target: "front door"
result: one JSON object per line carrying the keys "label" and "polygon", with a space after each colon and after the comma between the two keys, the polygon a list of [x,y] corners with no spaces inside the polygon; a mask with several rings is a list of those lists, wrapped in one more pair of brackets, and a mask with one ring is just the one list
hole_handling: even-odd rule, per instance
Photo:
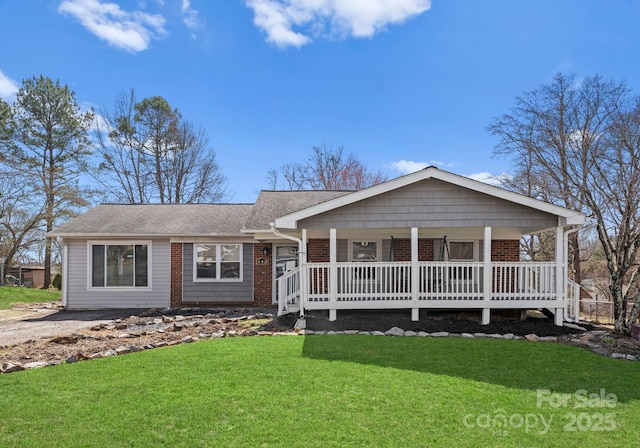
{"label": "front door", "polygon": [[274,245],[273,262],[273,268],[274,272],[273,279],[274,284],[272,290],[273,292],[272,303],[277,304],[278,300],[278,295],[276,279],[288,272],[294,270],[298,265],[298,245]]}

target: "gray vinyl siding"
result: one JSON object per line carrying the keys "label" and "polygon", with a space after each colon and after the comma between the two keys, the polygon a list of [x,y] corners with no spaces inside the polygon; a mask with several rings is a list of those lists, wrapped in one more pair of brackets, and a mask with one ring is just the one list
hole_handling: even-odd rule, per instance
{"label": "gray vinyl siding", "polygon": [[[68,257],[67,288],[67,309],[99,309],[122,308],[162,308],[170,306],[170,244],[168,239],[157,239],[141,238],[134,240],[129,240],[133,243],[140,240],[151,241],[151,288],[131,289],[117,289],[111,288],[89,289],[88,254],[88,240],[68,240]],[[124,239],[118,239],[117,241],[129,241]]]}
{"label": "gray vinyl siding", "polygon": [[504,227],[534,227],[547,228],[557,226],[558,221],[556,216],[518,204],[434,179],[426,180],[305,219],[299,223],[298,228],[315,229],[338,228],[346,229],[369,228],[397,228],[418,227],[423,228],[446,227],[476,227],[481,226]]}
{"label": "gray vinyl siding", "polygon": [[193,244],[186,242],[183,246],[183,302],[253,302],[253,296],[254,269],[253,262],[253,244],[247,243],[243,244],[243,282],[193,282]]}

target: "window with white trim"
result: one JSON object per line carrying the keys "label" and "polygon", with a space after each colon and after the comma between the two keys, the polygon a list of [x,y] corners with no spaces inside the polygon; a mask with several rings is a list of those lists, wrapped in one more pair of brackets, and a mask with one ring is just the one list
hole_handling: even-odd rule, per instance
{"label": "window with white trim", "polygon": [[151,262],[150,258],[151,246],[150,242],[97,242],[89,244],[89,256],[91,277],[90,282],[90,288],[150,288],[150,270]]}
{"label": "window with white trim", "polygon": [[242,281],[243,263],[242,264],[243,252],[243,244],[201,243],[197,243],[193,245],[194,249],[194,281],[224,281],[237,282]]}
{"label": "window with white trim", "polygon": [[381,260],[381,241],[377,240],[351,240],[349,246],[349,257],[352,262],[362,263],[362,266],[355,267],[353,271],[356,280],[365,281],[375,281],[377,268],[372,266],[366,266],[367,263],[373,262],[377,262]]}
{"label": "window with white trim", "polygon": [[373,262],[380,261],[381,251],[381,242],[377,240],[352,240],[350,243],[349,253],[351,262]]}

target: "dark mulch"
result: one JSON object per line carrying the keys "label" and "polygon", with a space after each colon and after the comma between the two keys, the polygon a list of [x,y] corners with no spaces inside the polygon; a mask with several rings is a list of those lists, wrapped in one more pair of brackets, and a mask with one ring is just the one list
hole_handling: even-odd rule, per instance
{"label": "dark mulch", "polygon": [[[493,313],[490,325],[480,325],[480,312],[429,311],[426,317],[422,314],[420,320],[415,322],[411,320],[411,314],[409,310],[386,310],[384,311],[338,311],[336,321],[329,321],[327,311],[315,311],[306,313],[306,328],[315,331],[334,331],[351,330],[372,331],[376,330],[384,332],[395,326],[405,330],[422,331],[430,333],[442,331],[453,333],[469,333],[504,334],[511,333],[521,336],[534,333],[539,336],[559,336],[578,333],[577,329],[555,326],[553,320],[545,317],[528,317],[524,320],[508,316],[503,316]],[[282,326],[294,326],[298,314],[293,313],[278,317],[277,323]],[[588,330],[596,328],[589,325],[580,324]]]}

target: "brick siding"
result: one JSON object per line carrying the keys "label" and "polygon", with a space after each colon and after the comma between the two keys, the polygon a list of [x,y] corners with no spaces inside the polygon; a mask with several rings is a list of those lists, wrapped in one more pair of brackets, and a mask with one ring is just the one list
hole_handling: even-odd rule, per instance
{"label": "brick siding", "polygon": [[[411,261],[411,239],[392,239],[393,249],[393,261]],[[434,239],[418,239],[418,261],[434,261]]]}
{"label": "brick siding", "polygon": [[182,273],[183,265],[182,261],[183,255],[183,247],[182,243],[171,243],[170,254],[170,306],[175,307],[182,305]]}
{"label": "brick siding", "polygon": [[[254,262],[254,304],[267,306],[272,305],[273,269],[272,263],[273,257],[273,248],[271,243],[266,243],[256,242],[254,246],[253,258]],[[265,258],[269,260],[268,264],[257,264],[257,259]],[[269,255],[264,255],[264,250],[266,247],[269,251]]]}
{"label": "brick siding", "polygon": [[520,261],[520,240],[492,240],[491,249],[491,261],[499,261],[516,262]]}

